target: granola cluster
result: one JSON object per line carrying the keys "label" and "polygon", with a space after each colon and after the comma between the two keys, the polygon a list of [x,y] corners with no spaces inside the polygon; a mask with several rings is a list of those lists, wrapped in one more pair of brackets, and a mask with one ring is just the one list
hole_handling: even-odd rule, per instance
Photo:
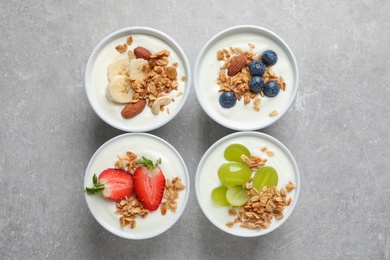
{"label": "granola cluster", "polygon": [[242,154],[241,157],[241,159],[252,171],[257,170],[261,167],[264,166],[267,161],[267,158],[262,158],[258,156],[254,155],[251,156],[251,159],[246,156],[247,155]]}
{"label": "granola cluster", "polygon": [[167,210],[171,210],[172,212],[176,212],[177,208],[177,203],[176,201],[179,197],[179,191],[181,191],[185,189],[185,187],[182,183],[180,178],[176,177],[171,180],[167,179],[166,178],[165,192],[163,197],[161,207],[160,205],[161,214],[164,215],[166,214]]}
{"label": "granola cluster", "polygon": [[294,183],[289,182],[285,188],[281,188],[280,190],[274,186],[269,187],[265,186],[261,192],[252,187],[246,191],[250,198],[243,206],[238,207],[238,212],[233,208],[229,210],[229,215],[237,217],[233,221],[226,223],[226,226],[231,228],[235,223],[241,223],[239,227],[250,229],[265,229],[269,228],[273,218],[279,220],[284,217],[283,212],[285,207],[291,205],[292,199],[287,197],[287,193],[292,191],[295,187]]}
{"label": "granola cluster", "polygon": [[142,69],[146,74],[145,78],[138,81],[135,81],[134,77],[130,77],[130,81],[131,81],[134,92],[132,103],[136,103],[140,99],[148,99],[148,106],[151,107],[154,101],[165,93],[169,93],[174,90],[178,89],[179,84],[177,80],[177,71],[178,63],[176,62],[169,66],[169,60],[168,58],[170,54],[169,50],[164,50],[151,55],[151,59],[144,65]]}
{"label": "granola cluster", "polygon": [[115,168],[118,169],[124,169],[131,173],[135,173],[134,172],[138,166],[139,159],[136,155],[136,154],[130,151],[127,151],[125,155],[120,154],[116,155],[118,156],[118,159],[115,163]]}
{"label": "granola cluster", "polygon": [[[224,61],[224,65],[220,68],[218,78],[217,76],[216,82],[220,87],[219,92],[232,91],[236,96],[238,100],[243,99],[245,105],[249,104],[253,99],[253,107],[255,111],[260,111],[260,106],[261,100],[258,95],[250,91],[249,82],[251,78],[251,75],[249,71],[249,64],[254,60],[261,60],[261,56],[254,53],[254,49],[255,47],[252,43],[248,43],[249,49],[244,51],[240,48],[235,48],[231,47],[228,49],[222,49],[217,52],[217,59],[223,61]],[[231,77],[226,74],[226,71],[229,67],[233,59],[239,55],[243,54],[247,57],[246,66],[244,66],[240,72]],[[266,66],[266,71],[262,77],[265,83],[266,83],[272,80],[276,82],[280,85],[281,90],[285,91],[286,85],[282,78],[282,77],[276,75],[274,71],[268,66]],[[265,96],[263,92],[260,92],[260,94],[263,98]],[[276,116],[275,111],[271,116]]]}
{"label": "granola cluster", "polygon": [[[241,157],[242,162],[246,164],[252,171],[257,170],[261,167],[265,165],[268,160],[267,158],[263,158],[259,156],[253,155],[249,159],[246,155],[242,154]],[[265,146],[263,146],[260,150],[261,152],[266,153],[267,156],[272,157],[276,154]]]}
{"label": "granola cluster", "polygon": [[132,229],[135,228],[136,224],[136,220],[135,220],[139,215],[143,218],[147,217],[149,210],[145,209],[141,201],[134,194],[129,197],[127,197],[121,200],[116,202],[116,209],[115,214],[120,215],[121,215],[120,219],[119,220],[121,227],[129,225]]}

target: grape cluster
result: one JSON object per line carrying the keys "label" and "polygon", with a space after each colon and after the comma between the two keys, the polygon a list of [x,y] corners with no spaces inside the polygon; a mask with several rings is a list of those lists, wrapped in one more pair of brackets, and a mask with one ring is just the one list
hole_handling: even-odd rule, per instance
{"label": "grape cluster", "polygon": [[[248,201],[249,197],[246,193],[245,185],[247,184],[252,176],[252,171],[246,164],[242,162],[241,156],[244,155],[249,158],[251,158],[250,152],[243,144],[231,144],[224,150],[224,157],[228,162],[221,165],[218,171],[218,176],[223,185],[213,189],[211,196],[214,203],[220,206],[240,206],[244,204]],[[260,192],[265,185],[269,187],[272,185],[276,186],[278,182],[278,175],[275,169],[269,166],[263,166],[255,172],[252,182],[252,186]]]}

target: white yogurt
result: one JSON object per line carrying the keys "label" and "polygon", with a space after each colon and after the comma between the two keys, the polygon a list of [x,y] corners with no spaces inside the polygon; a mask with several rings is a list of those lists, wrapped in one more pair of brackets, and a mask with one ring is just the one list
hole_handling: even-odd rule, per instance
{"label": "white yogurt", "polygon": [[162,162],[160,167],[166,179],[172,179],[177,176],[181,179],[186,188],[179,192],[179,197],[177,201],[177,212],[167,211],[166,215],[162,215],[159,208],[153,212],[149,212],[148,216],[144,219],[140,217],[136,218],[136,226],[133,230],[129,226],[123,227],[120,226],[119,221],[120,216],[115,214],[116,209],[115,202],[105,199],[99,195],[86,195],[87,204],[96,220],[104,227],[111,232],[119,236],[132,239],[141,239],[153,237],[169,229],[179,218],[182,214],[188,200],[189,192],[189,179],[187,169],[184,162],[176,150],[170,145],[161,139],[149,134],[124,134],[112,139],[99,148],[90,161],[85,174],[84,187],[93,187],[92,178],[94,174],[98,175],[104,170],[108,168],[113,168],[116,161],[118,160],[117,155],[126,153],[126,151],[132,151],[139,157],[143,156],[154,161],[161,157]]}
{"label": "white yogurt", "polygon": [[[199,101],[206,113],[215,120],[221,124],[236,130],[255,130],[267,126],[282,116],[289,107],[296,95],[298,85],[297,80],[297,66],[293,57],[289,50],[280,39],[271,36],[265,31],[250,27],[246,28],[227,31],[214,38],[205,48],[198,59],[195,69],[195,85]],[[263,51],[269,49],[274,50],[278,56],[278,61],[272,68],[276,75],[282,77],[286,85],[285,92],[281,90],[277,96],[272,98],[257,96],[261,99],[260,108],[260,112],[254,111],[252,102],[244,106],[243,99],[230,109],[223,108],[219,103],[220,87],[216,82],[220,69],[223,65],[224,61],[217,61],[217,52],[222,49],[236,48],[240,48],[245,51],[250,49],[248,43],[255,44],[254,53],[260,56]],[[274,110],[279,110],[279,116],[271,118],[269,115]]]}
{"label": "white yogurt", "polygon": [[[286,148],[273,138],[267,135],[255,132],[243,132],[233,134],[222,139],[212,146],[205,154],[197,170],[196,183],[196,189],[197,197],[203,211],[212,223],[224,231],[233,234],[240,236],[255,236],[267,233],[271,231],[283,223],[291,213],[295,205],[298,194],[297,189],[299,189],[299,175],[297,166],[293,158]],[[250,230],[242,228],[237,224],[230,228],[226,227],[226,223],[234,220],[234,217],[228,215],[228,211],[229,207],[216,206],[211,199],[211,191],[222,184],[218,177],[218,169],[222,164],[227,162],[224,157],[224,152],[228,145],[238,143],[247,147],[252,155],[256,155],[268,159],[266,165],[274,167],[278,174],[278,183],[277,188],[284,187],[290,181],[298,187],[291,192],[286,196],[292,198],[292,204],[284,209],[284,218],[278,221],[274,219],[269,229]],[[272,157],[267,156],[265,152],[259,150],[265,146],[276,154]]]}
{"label": "white yogurt", "polygon": [[[96,113],[106,122],[122,130],[127,131],[142,132],[151,130],[161,126],[166,123],[176,115],[182,107],[189,93],[190,71],[187,59],[178,45],[171,39],[161,33],[151,29],[142,28],[140,29],[131,29],[119,31],[103,40],[95,49],[91,56],[87,66],[86,77],[86,82],[87,94],[90,102]],[[133,36],[133,43],[127,48],[133,50],[139,45],[154,53],[164,50],[170,51],[169,60],[170,65],[176,62],[179,64],[177,71],[177,80],[179,84],[177,89],[166,95],[175,100],[165,107],[165,111],[155,115],[153,114],[148,106],[136,117],[129,119],[125,119],[121,116],[121,112],[125,105],[121,104],[117,104],[108,100],[106,96],[106,90],[108,82],[107,73],[107,69],[109,64],[118,57],[127,55],[127,51],[123,53],[119,53],[115,48],[118,44],[124,44],[129,36]],[[186,80],[182,81],[183,76]],[[183,95],[178,96],[179,92]]]}

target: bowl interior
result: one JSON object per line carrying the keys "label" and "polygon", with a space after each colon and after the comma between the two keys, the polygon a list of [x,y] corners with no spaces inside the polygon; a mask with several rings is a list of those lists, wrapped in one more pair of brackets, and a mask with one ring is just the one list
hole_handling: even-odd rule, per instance
{"label": "bowl interior", "polygon": [[176,214],[169,210],[164,217],[158,208],[155,212],[149,212],[148,216],[144,219],[140,217],[136,218],[137,225],[133,230],[129,226],[121,227],[119,223],[119,215],[114,214],[116,206],[115,202],[105,199],[99,195],[85,195],[88,206],[95,219],[106,229],[112,233],[121,237],[129,239],[144,239],[156,236],[166,231],[179,219],[185,208],[189,196],[190,188],[188,172],[185,164],[179,153],[168,143],[162,139],[153,135],[140,133],[128,133],[116,137],[108,141],[99,148],[92,157],[87,167],[84,182],[84,187],[93,187],[92,178],[94,174],[98,175],[104,170],[108,168],[113,168],[116,161],[118,160],[117,155],[126,153],[126,151],[132,151],[139,157],[144,156],[154,161],[161,157],[162,162],[160,167],[164,174],[165,178],[171,180],[176,176],[180,177],[185,187],[184,191],[179,192],[179,197],[177,201],[178,206]]}
{"label": "bowl interior", "polygon": [[[299,87],[299,76],[297,63],[293,53],[286,43],[278,36],[274,33],[264,28],[253,26],[237,26],[225,30],[219,33],[209,40],[203,48],[198,56],[194,70],[194,84],[197,97],[204,111],[216,122],[226,127],[236,130],[255,130],[263,128],[272,124],[285,114],[295,98]],[[216,82],[221,67],[225,62],[217,60],[217,53],[219,50],[232,48],[241,48],[243,51],[251,49],[248,44],[252,44],[256,47],[253,49],[254,53],[260,55],[264,50],[271,49],[275,51],[278,55],[278,61],[272,68],[276,75],[282,77],[286,85],[286,91],[280,91],[278,96],[271,98],[258,96],[261,100],[260,107],[260,111],[255,111],[252,103],[244,105],[243,100],[239,101],[233,108],[227,109],[221,107],[219,103],[220,87]],[[268,115],[277,109],[279,115],[272,117]]]}
{"label": "bowl interior", "polygon": [[[190,91],[191,73],[189,64],[186,56],[182,49],[172,38],[165,34],[152,28],[142,27],[132,27],[120,30],[113,33],[104,38],[95,48],[89,58],[86,69],[85,80],[85,85],[88,99],[93,109],[100,118],[110,125],[118,129],[129,132],[143,132],[152,130],[158,128],[167,123],[176,116],[184,105]],[[177,70],[178,74],[177,79],[178,84],[178,89],[166,94],[175,100],[168,105],[166,110],[155,116],[147,106],[142,113],[131,119],[124,119],[120,113],[125,105],[112,103],[106,97],[106,88],[108,83],[107,74],[108,65],[115,59],[121,56],[126,56],[128,52],[120,53],[114,48],[118,45],[125,43],[129,36],[133,36],[133,42],[129,47],[132,51],[136,46],[141,46],[147,49],[153,53],[164,50],[170,51],[169,64],[172,65],[175,61],[179,64]]]}
{"label": "bowl interior", "polygon": [[[257,132],[239,132],[227,136],[219,140],[208,149],[202,158],[197,169],[195,181],[195,186],[197,199],[202,210],[208,219],[218,228],[230,234],[243,237],[253,237],[266,234],[276,229],[285,222],[292,212],[297,202],[300,189],[300,177],[298,167],[292,155],[284,145],[274,138],[268,135]],[[230,228],[226,226],[226,223],[233,221],[235,217],[229,216],[228,211],[231,207],[223,207],[215,205],[211,198],[211,191],[222,184],[218,177],[218,169],[222,164],[227,162],[224,157],[224,151],[227,146],[236,143],[242,144],[248,148],[252,155],[257,155],[268,160],[266,165],[274,167],[278,173],[279,179],[277,187],[279,188],[283,187],[290,181],[296,185],[296,188],[286,196],[292,198],[292,203],[283,210],[284,218],[280,220],[273,219],[271,226],[267,229],[261,229],[253,230],[242,228],[237,224]],[[274,156],[268,156],[260,149],[267,146],[267,151],[274,151]]]}

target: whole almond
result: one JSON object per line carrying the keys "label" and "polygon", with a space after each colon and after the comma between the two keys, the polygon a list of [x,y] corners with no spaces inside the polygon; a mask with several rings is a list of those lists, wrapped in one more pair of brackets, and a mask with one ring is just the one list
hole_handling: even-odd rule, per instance
{"label": "whole almond", "polygon": [[241,54],[233,59],[230,64],[228,68],[227,75],[229,76],[233,76],[235,75],[242,70],[242,69],[246,64],[247,57],[243,54]]}
{"label": "whole almond", "polygon": [[150,60],[151,54],[151,52],[145,48],[143,47],[139,46],[134,49],[134,53],[137,58],[141,58],[146,60]]}
{"label": "whole almond", "polygon": [[125,118],[129,119],[134,117],[142,112],[146,105],[146,100],[142,99],[141,99],[134,103],[130,103],[125,106],[121,112],[121,115]]}

